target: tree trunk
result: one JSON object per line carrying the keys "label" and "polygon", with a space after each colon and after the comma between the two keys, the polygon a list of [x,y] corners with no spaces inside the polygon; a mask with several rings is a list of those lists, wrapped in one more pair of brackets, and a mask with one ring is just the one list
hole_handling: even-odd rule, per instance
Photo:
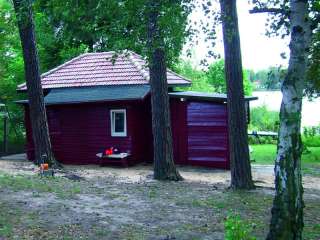
{"label": "tree trunk", "polygon": [[44,101],[44,97],[41,85],[41,81],[39,68],[39,64],[35,40],[34,27],[32,12],[32,7],[31,0],[14,0],[13,3],[16,14],[23,53],[25,73],[30,112],[31,125],[35,150],[35,156],[38,164],[44,161],[48,163],[53,167],[61,166],[55,159],[52,151],[47,121],[46,111]]}
{"label": "tree trunk", "polygon": [[225,71],[227,90],[227,101],[228,115],[229,137],[230,158],[231,166],[231,188],[238,189],[252,189],[254,186],[252,179],[248,145],[247,125],[244,94],[242,64],[239,33],[238,26],[238,21],[236,5],[236,0],[220,0],[221,11],[223,27],[224,52],[225,54]]}
{"label": "tree trunk", "polygon": [[149,4],[148,27],[148,36],[149,58],[150,79],[152,114],[152,119],[154,154],[154,178],[158,180],[171,180],[175,181],[182,180],[182,178],[178,172],[174,164],[173,153],[172,133],[171,128],[170,111],[167,78],[167,72],[164,45],[158,25],[158,20],[160,5],[157,1],[150,0]]}
{"label": "tree trunk", "polygon": [[290,51],[290,57],[287,75],[283,81],[281,89],[283,96],[280,113],[280,124],[278,145],[277,156],[275,164],[275,182],[276,192],[273,204],[270,230],[267,239],[272,240],[276,239],[283,240],[295,240],[302,239],[303,221],[303,209],[304,205],[303,198],[303,191],[301,171],[301,163],[302,145],[300,132],[301,126],[301,119],[302,101],[305,77],[307,65],[307,51],[310,44],[310,27],[308,19],[308,2],[305,0],[290,0],[290,28],[291,32]]}

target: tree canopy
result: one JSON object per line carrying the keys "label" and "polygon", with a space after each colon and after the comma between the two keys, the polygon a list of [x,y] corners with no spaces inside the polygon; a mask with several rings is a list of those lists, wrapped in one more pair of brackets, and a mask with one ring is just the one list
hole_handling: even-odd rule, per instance
{"label": "tree canopy", "polygon": [[[312,32],[313,32],[311,40],[308,63],[308,68],[306,78],[307,83],[304,90],[305,95],[312,97],[316,97],[320,95],[320,72],[319,70],[320,56],[320,2],[317,0],[309,0],[309,16],[311,28]],[[262,0],[252,0],[253,8],[251,13],[269,13],[269,18],[266,24],[267,28],[265,33],[269,36],[279,36],[283,38],[289,35],[290,31],[289,30],[290,24],[289,19],[290,9],[290,0],[272,0],[268,1]]]}
{"label": "tree canopy", "polygon": [[[188,78],[192,81],[192,86],[187,88],[187,90],[209,92],[226,93],[226,83],[224,71],[224,60],[220,59],[210,65],[207,70],[202,70],[198,69],[194,66],[193,66],[191,62],[180,60],[179,64],[176,64],[174,68],[176,72]],[[249,79],[250,71],[248,70],[244,70],[244,88],[245,94],[250,96],[252,94],[253,86]]]}
{"label": "tree canopy", "polygon": [[[66,0],[68,1],[55,0],[49,1],[41,0],[36,2],[34,11],[44,18],[42,22],[38,22],[41,28],[49,31],[51,36],[54,36],[54,41],[46,44],[52,51],[56,51],[55,55],[61,56],[62,59],[51,59],[51,62],[60,62],[80,51],[90,51],[88,52],[115,50],[122,50],[129,49],[146,56],[146,43],[147,39],[146,30],[147,16],[146,12],[147,0],[141,0],[134,1],[126,0],[98,0],[86,1]],[[179,56],[186,38],[190,33],[187,28],[188,19],[187,18],[191,10],[190,6],[185,4],[190,0],[180,0],[169,6],[167,2],[162,9],[165,14],[161,17],[160,24],[163,30],[163,36],[167,51],[166,50],[167,60],[169,65],[176,61]]]}
{"label": "tree canopy", "polygon": [[[90,52],[129,49],[146,56],[146,20],[146,0],[131,1],[127,0],[102,0],[84,1],[68,0],[64,1],[58,0],[46,1],[40,0],[33,3],[36,38],[41,74],[85,52]],[[7,0],[0,0],[0,102],[7,103],[17,123],[22,123],[22,113],[20,108],[12,102],[25,96],[16,93],[16,86],[25,81],[24,74],[22,53],[18,30],[16,26],[16,19],[11,1]],[[188,21],[187,17],[193,6],[189,4],[190,0],[180,0],[162,10],[168,14],[162,15],[160,23],[163,31],[166,48],[167,64],[170,66],[177,61],[186,39],[191,33],[187,26]],[[163,6],[169,6],[169,1]]]}

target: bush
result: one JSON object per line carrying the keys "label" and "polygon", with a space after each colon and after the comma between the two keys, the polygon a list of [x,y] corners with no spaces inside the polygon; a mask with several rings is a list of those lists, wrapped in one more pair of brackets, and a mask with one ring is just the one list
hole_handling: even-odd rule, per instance
{"label": "bush", "polygon": [[232,213],[228,215],[226,220],[224,224],[225,228],[225,240],[255,240],[256,238],[251,236],[252,228],[249,224],[244,222],[240,217],[240,215],[233,213]]}
{"label": "bush", "polygon": [[249,124],[249,129],[259,131],[267,131],[278,132],[279,126],[279,112],[275,111],[271,111],[267,109],[267,108],[264,104],[263,106],[252,108],[250,113],[251,119],[250,126]]}
{"label": "bush", "polygon": [[249,144],[277,144],[277,138],[274,138],[270,136],[259,136],[259,140],[256,136],[249,135],[251,136],[248,136]]}
{"label": "bush", "polygon": [[303,134],[302,139],[304,146],[309,147],[320,147],[320,124],[319,126],[305,127],[303,129]]}
{"label": "bush", "polygon": [[304,145],[307,147],[320,147],[320,136],[302,136],[302,140]]}
{"label": "bush", "polygon": [[[8,149],[7,154],[21,153],[24,152],[25,144],[25,137],[24,128],[22,124],[20,123],[15,123],[14,120],[10,120],[8,124]],[[0,118],[0,155],[4,153],[3,140],[4,135],[3,126],[3,121],[1,117]]]}

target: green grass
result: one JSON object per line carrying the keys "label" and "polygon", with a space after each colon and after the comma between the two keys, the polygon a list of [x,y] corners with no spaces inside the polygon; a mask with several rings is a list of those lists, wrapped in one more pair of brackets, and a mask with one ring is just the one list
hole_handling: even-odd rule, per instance
{"label": "green grass", "polygon": [[33,190],[33,197],[38,197],[40,193],[55,193],[58,198],[64,199],[73,198],[77,194],[81,193],[81,189],[78,183],[70,181],[64,178],[60,177],[41,178],[40,176],[36,175],[11,175],[4,173],[0,171],[0,189],[9,189],[16,192],[26,190]]}
{"label": "green grass", "polygon": [[[251,145],[253,151],[251,154],[251,160],[253,160],[255,164],[274,164],[275,159],[276,155],[276,145],[268,144],[263,144],[259,145]],[[304,173],[320,175],[320,147],[308,147],[309,153],[304,153],[302,156],[302,167],[304,171]]]}

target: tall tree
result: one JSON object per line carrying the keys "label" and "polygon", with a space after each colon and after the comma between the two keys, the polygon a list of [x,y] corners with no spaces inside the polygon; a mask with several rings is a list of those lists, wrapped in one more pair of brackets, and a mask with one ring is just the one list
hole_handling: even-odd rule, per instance
{"label": "tall tree", "polygon": [[41,81],[39,67],[39,63],[36,46],[34,28],[31,0],[13,0],[14,7],[16,14],[23,53],[25,74],[29,104],[30,116],[31,121],[34,145],[35,145],[35,156],[38,162],[40,162],[43,156],[46,155],[46,161],[55,168],[59,165],[55,159],[52,151],[49,133],[45,106],[44,101],[44,97],[41,85]]}
{"label": "tall tree", "polygon": [[277,158],[275,164],[275,175],[276,193],[273,204],[270,230],[267,239],[302,239],[303,221],[303,209],[304,205],[303,198],[303,191],[301,171],[301,163],[302,145],[300,132],[301,126],[301,113],[303,92],[305,85],[305,80],[307,65],[307,52],[310,42],[310,24],[308,18],[308,0],[290,0],[290,29],[291,35],[290,46],[290,57],[289,61],[288,72],[283,80],[281,89],[283,96],[280,113],[280,125]]}
{"label": "tall tree", "polygon": [[[272,215],[269,234],[266,238],[272,240],[276,239],[283,240],[285,239],[294,240],[302,239],[303,223],[303,210],[304,206],[303,197],[303,191],[301,171],[301,162],[302,146],[300,130],[301,128],[301,116],[303,92],[306,86],[305,82],[308,65],[308,52],[310,47],[312,35],[312,28],[317,27],[319,22],[315,17],[310,21],[310,16],[317,17],[317,14],[309,14],[309,4],[308,0],[284,0],[282,1],[272,1],[272,5],[264,4],[260,4],[253,9],[251,13],[267,12],[276,14],[281,21],[272,23],[273,31],[277,32],[280,28],[284,26],[287,33],[291,34],[289,47],[290,51],[289,63],[287,72],[281,84],[281,89],[283,96],[280,112],[280,124],[277,155],[275,163],[275,185],[276,191],[272,209]],[[310,1],[311,6],[319,4],[316,1]]]}
{"label": "tall tree", "polygon": [[231,166],[231,187],[235,189],[250,189],[254,188],[251,171],[248,145],[247,126],[245,105],[243,81],[242,61],[241,56],[240,41],[238,25],[238,21],[236,4],[236,0],[220,0],[223,34],[225,61],[225,71],[227,87],[227,101],[228,115],[229,137],[230,158]]}
{"label": "tall tree", "polygon": [[160,180],[171,180],[175,181],[182,180],[182,178],[178,172],[174,164],[173,153],[172,134],[171,127],[168,88],[167,81],[167,71],[165,53],[165,48],[163,36],[159,22],[160,14],[164,9],[163,3],[155,0],[149,0],[148,5],[148,37],[149,63],[151,95],[152,115],[152,120],[154,155],[154,178]]}

